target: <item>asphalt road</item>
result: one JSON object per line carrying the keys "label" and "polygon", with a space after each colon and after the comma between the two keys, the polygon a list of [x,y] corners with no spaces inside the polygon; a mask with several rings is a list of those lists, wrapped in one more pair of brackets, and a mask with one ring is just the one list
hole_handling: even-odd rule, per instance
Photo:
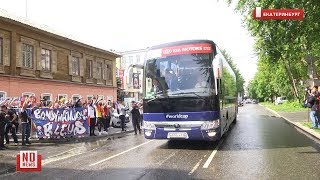
{"label": "asphalt road", "polygon": [[61,145],[63,150],[59,155],[45,159],[41,172],[35,173],[14,173],[0,177],[2,179],[122,179],[243,179],[320,179],[320,147],[319,142],[310,139],[280,118],[275,117],[263,107],[255,104],[247,104],[240,109],[237,123],[221,141],[211,144],[203,142],[183,141],[151,140],[147,140],[141,135],[128,134],[124,137],[112,139],[102,139],[98,141],[89,143],[80,143],[70,151],[65,151],[69,145]]}

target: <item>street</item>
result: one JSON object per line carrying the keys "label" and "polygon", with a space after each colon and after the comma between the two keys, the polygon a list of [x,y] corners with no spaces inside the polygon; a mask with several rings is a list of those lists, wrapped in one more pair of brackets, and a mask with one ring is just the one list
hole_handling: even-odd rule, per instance
{"label": "street", "polygon": [[[186,141],[146,140],[142,135],[130,133],[112,138],[103,138],[93,142],[65,143],[58,145],[49,145],[45,146],[31,145],[29,149],[38,150],[44,157],[42,169],[40,173],[23,172],[19,173],[14,172],[0,176],[1,179],[101,179],[320,179],[320,143],[311,139],[291,126],[283,119],[275,117],[265,108],[256,104],[246,104],[240,108],[237,123],[230,129],[228,134],[221,141],[213,143]],[[19,148],[10,151],[13,159]],[[7,161],[0,155],[0,163],[4,165]]]}

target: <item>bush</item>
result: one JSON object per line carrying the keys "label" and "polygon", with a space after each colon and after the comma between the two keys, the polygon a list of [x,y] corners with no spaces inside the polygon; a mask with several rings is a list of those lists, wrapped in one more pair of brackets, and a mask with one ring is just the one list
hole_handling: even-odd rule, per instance
{"label": "bush", "polygon": [[282,104],[288,107],[299,108],[304,108],[304,105],[298,101],[286,101],[288,102],[285,102]]}

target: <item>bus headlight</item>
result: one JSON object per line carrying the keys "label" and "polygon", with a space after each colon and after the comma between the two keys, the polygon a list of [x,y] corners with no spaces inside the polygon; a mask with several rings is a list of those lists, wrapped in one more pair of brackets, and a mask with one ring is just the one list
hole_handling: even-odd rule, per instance
{"label": "bus headlight", "polygon": [[156,128],[157,127],[153,124],[155,123],[143,121],[143,128],[147,130],[155,130]]}
{"label": "bus headlight", "polygon": [[219,126],[220,122],[219,120],[214,120],[216,121],[211,121],[203,123],[201,126],[201,130],[205,130],[217,128]]}

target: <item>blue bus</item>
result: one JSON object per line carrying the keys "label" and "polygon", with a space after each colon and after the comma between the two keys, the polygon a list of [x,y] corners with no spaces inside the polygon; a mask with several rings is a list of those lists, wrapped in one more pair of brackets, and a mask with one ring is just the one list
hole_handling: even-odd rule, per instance
{"label": "blue bus", "polygon": [[237,98],[236,78],[235,74],[217,46],[213,41],[207,40],[187,40],[183,41],[173,42],[150,47],[148,49],[144,66],[143,85],[143,120],[144,136],[148,139],[177,139],[196,140],[215,141],[220,139],[225,132],[227,132],[231,124],[236,122],[238,109]]}

